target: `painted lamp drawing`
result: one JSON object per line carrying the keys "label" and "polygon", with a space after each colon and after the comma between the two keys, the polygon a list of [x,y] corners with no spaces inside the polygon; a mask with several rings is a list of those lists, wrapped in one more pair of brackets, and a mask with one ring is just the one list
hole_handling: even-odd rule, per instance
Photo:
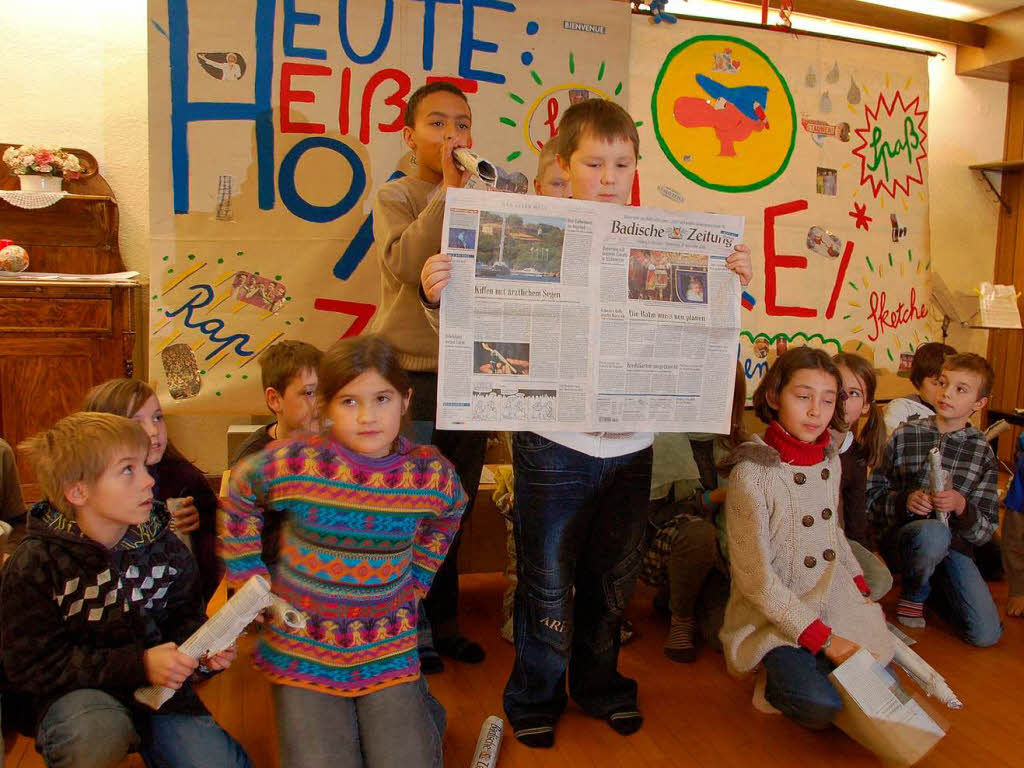
{"label": "painted lamp drawing", "polygon": [[731,87],[723,85],[707,76],[697,73],[694,77],[711,100],[694,97],[679,97],[674,104],[675,119],[684,127],[712,127],[720,144],[720,156],[736,157],[735,144],[744,140],[754,132],[770,129],[765,110],[768,92],[768,87],[750,85]]}

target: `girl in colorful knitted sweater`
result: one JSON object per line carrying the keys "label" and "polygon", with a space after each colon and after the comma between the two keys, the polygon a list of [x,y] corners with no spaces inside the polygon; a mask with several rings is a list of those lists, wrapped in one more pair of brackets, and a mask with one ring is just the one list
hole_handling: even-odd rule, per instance
{"label": "girl in colorful knitted sweater", "polygon": [[253,662],[272,680],[281,767],[441,767],[444,709],[429,694],[420,673],[417,651],[417,608],[447,552],[466,505],[466,496],[452,465],[431,446],[416,446],[398,435],[412,395],[408,378],[388,344],[374,335],[338,342],[325,354],[319,372],[319,394],[325,431],[322,435],[277,441],[235,466],[223,508],[221,546],[229,587],[237,587],[254,574],[269,577],[259,552],[264,511],[272,508],[285,514],[280,555],[272,579],[273,591],[306,614],[306,628],[298,631],[271,619],[265,626]]}
{"label": "girl in colorful knitted sweater", "polygon": [[842,384],[838,369],[823,351],[806,347],[792,348],[777,360],[753,394],[756,415],[770,425],[762,438],[756,437],[733,451],[726,505],[726,523],[732,587],[720,636],[730,673],[743,676],[763,665],[763,701],[755,694],[755,704],[769,704],[800,724],[813,728],[825,728],[841,708],[841,701],[827,674],[863,646],[884,665],[891,661],[894,648],[880,607],[867,598],[868,587],[838,520],[840,461],[830,440],[829,426],[844,431],[842,412],[836,409]]}

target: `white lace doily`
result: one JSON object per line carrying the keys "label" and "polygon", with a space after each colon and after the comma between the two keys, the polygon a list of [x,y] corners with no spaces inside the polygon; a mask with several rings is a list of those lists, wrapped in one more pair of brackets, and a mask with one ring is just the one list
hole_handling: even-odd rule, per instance
{"label": "white lace doily", "polygon": [[56,192],[30,191],[0,190],[0,198],[12,205],[25,209],[36,209],[48,207],[54,204],[69,193],[65,191]]}

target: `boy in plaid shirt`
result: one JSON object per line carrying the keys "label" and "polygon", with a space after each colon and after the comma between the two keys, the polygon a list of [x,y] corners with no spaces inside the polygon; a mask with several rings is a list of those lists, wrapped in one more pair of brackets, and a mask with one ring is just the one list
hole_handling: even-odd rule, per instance
{"label": "boy in plaid shirt", "polygon": [[[924,602],[928,601],[947,619],[966,642],[980,647],[997,643],[1003,629],[992,596],[974,561],[974,547],[987,543],[999,525],[996,460],[981,432],[967,421],[973,413],[986,406],[995,375],[985,358],[975,354],[959,354],[947,358],[942,366],[934,416],[911,420],[901,425],[890,438],[882,463],[868,479],[867,498],[869,517],[880,534],[880,550],[892,570],[902,574],[902,592],[896,619],[907,627],[924,628]],[[929,490],[928,453],[938,445],[944,470],[951,475],[951,488],[937,493]]]}

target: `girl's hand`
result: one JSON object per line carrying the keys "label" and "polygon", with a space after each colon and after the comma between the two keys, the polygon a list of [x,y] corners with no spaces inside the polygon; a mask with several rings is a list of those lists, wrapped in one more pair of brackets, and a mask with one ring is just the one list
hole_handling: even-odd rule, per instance
{"label": "girl's hand", "polygon": [[167,500],[167,506],[171,516],[172,529],[178,534],[187,534],[199,529],[199,513],[194,504],[194,498],[190,496],[181,498],[171,498]]}
{"label": "girl's hand", "polygon": [[205,666],[213,671],[220,671],[226,669],[231,666],[237,656],[237,645],[233,642],[232,645],[216,654],[207,656],[202,661]]}
{"label": "girl's hand", "polygon": [[860,649],[859,645],[833,632],[831,636],[831,642],[824,650],[826,657],[834,664],[838,666],[847,660]]}
{"label": "girl's hand", "polygon": [[448,254],[438,253],[427,259],[421,272],[421,285],[428,302],[437,305],[440,301],[442,292],[451,279],[452,265],[451,258]]}
{"label": "girl's hand", "polygon": [[727,267],[739,276],[741,285],[745,287],[749,285],[753,277],[751,258],[751,252],[749,247],[744,244],[737,244],[734,248],[733,252],[727,257],[726,262]]}

